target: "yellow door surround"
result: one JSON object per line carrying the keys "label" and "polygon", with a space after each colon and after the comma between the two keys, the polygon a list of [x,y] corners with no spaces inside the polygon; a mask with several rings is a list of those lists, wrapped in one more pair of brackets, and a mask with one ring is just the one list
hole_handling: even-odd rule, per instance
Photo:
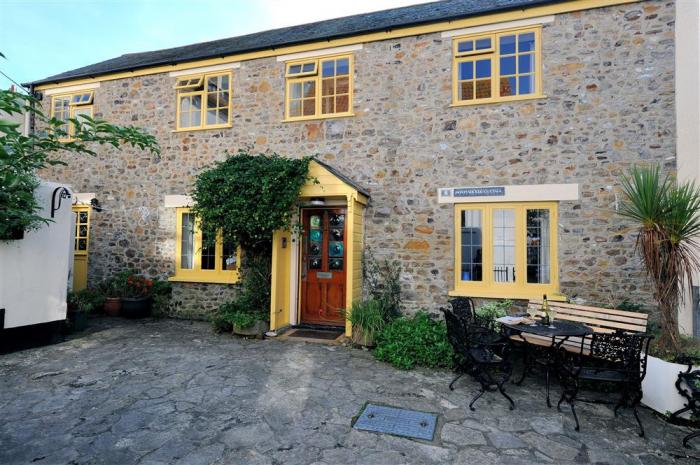
{"label": "yellow door surround", "polygon": [[88,261],[90,230],[90,219],[91,207],[88,205],[74,205],[72,209],[75,216],[75,229],[73,273],[73,291],[79,291],[86,288],[87,284]]}
{"label": "yellow door surround", "polygon": [[[361,263],[364,241],[364,210],[369,199],[368,193],[333,168],[315,159],[310,165],[309,170],[310,181],[303,186],[299,194],[300,203],[305,203],[314,198],[318,198],[342,202],[347,209],[346,218],[346,228],[347,242],[346,256],[348,261],[346,269],[346,292],[345,307],[348,311],[355,300],[361,299],[362,291],[362,276]],[[299,258],[293,263],[294,255],[292,247],[298,247],[299,241],[288,231],[276,231],[273,236],[271,301],[270,316],[270,328],[276,330],[287,326],[293,321],[299,321],[291,315],[298,315],[299,305]],[[346,319],[345,331],[347,336],[351,335],[352,327]]]}

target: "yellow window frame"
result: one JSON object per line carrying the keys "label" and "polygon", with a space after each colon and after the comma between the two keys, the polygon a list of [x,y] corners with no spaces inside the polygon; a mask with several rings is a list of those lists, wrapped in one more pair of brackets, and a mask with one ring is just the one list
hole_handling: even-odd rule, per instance
{"label": "yellow window frame", "polygon": [[182,256],[182,220],[183,214],[192,212],[189,207],[176,208],[177,219],[176,224],[175,271],[175,275],[169,278],[170,281],[232,284],[239,282],[240,276],[241,254],[241,248],[238,247],[236,253],[236,270],[223,270],[221,259],[223,256],[223,240],[220,233],[218,234],[215,246],[215,269],[211,270],[201,270],[202,231],[196,224],[194,234],[194,242],[193,246],[194,260],[193,269],[182,268],[181,260]]}
{"label": "yellow window frame", "polygon": [[[456,37],[453,40],[452,106],[466,106],[543,98],[542,77],[542,57],[541,26],[507,29],[488,34],[475,34]],[[535,59],[534,76],[534,82],[535,88],[533,93],[507,96],[500,96],[500,60],[501,56],[499,48],[500,37],[510,35],[517,35],[530,32],[534,33],[535,39],[535,48],[534,55]],[[491,96],[486,98],[467,100],[459,100],[459,63],[473,61],[478,59],[491,59]],[[458,43],[467,40],[477,40],[487,37],[492,37],[492,48],[488,50],[483,50],[468,52],[458,52]],[[513,75],[506,75],[508,78]]]}
{"label": "yellow window frame", "polygon": [[[94,106],[93,102],[94,96],[94,90],[86,91],[85,90],[68,93],[52,95],[50,106],[50,117],[54,118],[56,114],[55,102],[60,99],[68,101],[68,119],[76,119],[76,113],[81,113],[83,114],[89,110],[90,117],[94,117]],[[75,127],[69,120],[66,124],[68,125],[67,132],[69,137],[63,137],[59,138],[59,142],[69,142],[74,140]],[[73,102],[73,96],[90,94],[89,99],[85,102]]]}
{"label": "yellow window frame", "polygon": [[[91,207],[88,205],[73,205],[72,210],[76,215],[75,230],[74,253],[76,255],[88,255],[89,250],[90,232],[90,225]],[[86,246],[85,250],[80,250],[78,247],[78,242],[81,238],[86,240]],[[80,225],[86,225],[86,236],[79,235]],[[87,213],[87,222],[80,222],[80,213]]]}
{"label": "yellow window frame", "polygon": [[[314,75],[318,74],[318,70],[319,60],[315,59],[313,60],[295,61],[286,63],[286,72],[285,77],[289,78],[293,78]],[[290,73],[290,68],[296,65],[300,65],[300,73]],[[304,72],[303,67],[307,64],[313,64],[313,70]]]}
{"label": "yellow window frame", "polygon": [[[454,204],[454,287],[449,295],[494,298],[530,299],[541,298],[544,293],[553,300],[559,300],[563,298],[559,292],[558,241],[558,202],[496,202],[492,203],[478,203]],[[549,248],[550,282],[545,284],[527,283],[526,279],[527,249],[526,237],[527,231],[526,210],[547,209],[550,213],[549,221],[550,241]],[[513,209],[515,213],[515,267],[516,271],[515,282],[496,282],[491,271],[494,265],[493,248],[493,211],[500,209]],[[482,281],[461,281],[461,258],[462,244],[461,223],[462,211],[477,210],[481,212],[482,224]]]}
{"label": "yellow window frame", "polygon": [[[296,60],[285,63],[285,104],[284,121],[297,121],[322,119],[340,117],[353,116],[354,80],[354,54],[339,54],[320,57],[313,60]],[[348,111],[344,112],[322,113],[322,76],[321,63],[325,61],[343,59],[348,58]],[[289,112],[292,99],[290,89],[292,84],[311,80],[315,81],[315,110],[313,115],[299,116],[290,116]],[[288,74],[289,67],[298,64],[304,64],[312,61],[315,61],[315,73],[310,73]]]}
{"label": "yellow window frame", "polygon": [[[232,108],[233,86],[232,73],[229,71],[225,72],[219,72],[196,75],[178,77],[174,88],[176,91],[176,131],[186,131],[210,129],[227,128],[232,126]],[[228,112],[227,122],[219,124],[206,124],[207,111],[209,110],[207,94],[215,94],[218,92],[209,92],[207,89],[207,82],[209,78],[227,76],[229,84],[228,93],[228,101],[226,107],[215,107],[215,109],[221,109],[226,108]],[[200,96],[202,104],[200,110],[200,124],[197,126],[190,126],[182,127],[180,124],[180,114],[181,116],[180,103],[182,97]],[[177,85],[181,82],[188,82],[196,79],[199,79],[196,85]],[[188,90],[199,86],[203,86],[203,90],[194,91]]]}

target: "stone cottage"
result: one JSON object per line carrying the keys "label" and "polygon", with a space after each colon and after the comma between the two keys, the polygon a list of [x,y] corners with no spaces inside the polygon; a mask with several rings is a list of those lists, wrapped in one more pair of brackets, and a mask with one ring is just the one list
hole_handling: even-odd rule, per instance
{"label": "stone cottage", "polygon": [[[365,250],[400,261],[407,310],[437,308],[451,296],[526,299],[543,295],[609,305],[628,300],[648,305],[651,296],[635,253],[631,226],[616,216],[622,173],[636,163],[658,163],[675,172],[674,1],[586,0],[448,0],[308,24],[164,50],[126,55],[30,83],[49,113],[64,119],[84,112],[118,124],[140,126],[156,136],[164,151],[159,159],[140,151],[100,148],[96,158],[66,156],[67,167],[54,167],[44,176],[69,182],[77,193],[76,277],[93,282],[127,267],[171,279],[174,284],[174,316],[202,318],[236,292],[239,252],[221,243],[207,249],[189,211],[192,183],[200,171],[245,145],[290,157],[317,156],[311,172],[321,183],[303,187],[298,211],[305,228],[300,238],[282,230],[274,236],[272,328],[302,323],[345,324],[337,310],[361,297],[360,260]],[[93,198],[104,208],[99,212],[88,208]]]}

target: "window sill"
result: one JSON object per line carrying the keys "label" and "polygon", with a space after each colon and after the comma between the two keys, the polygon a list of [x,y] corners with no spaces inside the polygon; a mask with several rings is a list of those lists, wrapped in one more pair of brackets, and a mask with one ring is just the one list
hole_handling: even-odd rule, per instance
{"label": "window sill", "polygon": [[458,102],[453,102],[449,107],[457,107],[472,106],[486,104],[496,104],[516,102],[532,100],[541,99],[545,99],[548,97],[543,94],[537,94],[539,95],[534,95],[515,98],[493,98],[476,100],[472,101]]}
{"label": "window sill", "polygon": [[167,281],[174,282],[204,283],[213,284],[237,284],[240,279],[239,275],[237,272],[232,276],[183,276],[177,275],[169,277]]}
{"label": "window sill", "polygon": [[460,296],[465,297],[487,298],[496,299],[507,299],[522,300],[541,299],[543,294],[547,295],[548,300],[559,302],[567,302],[569,297],[556,291],[544,292],[537,290],[529,291],[501,289],[496,290],[476,289],[471,290],[465,289],[453,289],[448,292],[448,295],[456,297]]}
{"label": "window sill", "polygon": [[192,132],[197,131],[212,130],[223,129],[227,129],[232,128],[233,124],[228,124],[226,125],[222,125],[212,126],[193,128],[187,128],[177,129],[170,131],[173,133]]}
{"label": "window sill", "polygon": [[341,114],[337,114],[320,116],[316,115],[304,117],[290,118],[286,118],[281,121],[284,123],[289,123],[293,122],[306,121],[321,120],[339,118],[349,117],[353,117],[356,115],[353,113],[345,113]]}

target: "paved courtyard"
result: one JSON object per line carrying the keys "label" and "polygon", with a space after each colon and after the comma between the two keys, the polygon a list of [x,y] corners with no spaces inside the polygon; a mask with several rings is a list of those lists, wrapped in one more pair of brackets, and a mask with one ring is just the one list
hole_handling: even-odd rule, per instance
{"label": "paved courtyard", "polygon": [[[465,406],[478,387],[470,380],[460,381],[453,393],[446,387],[453,374],[446,371],[400,371],[374,360],[368,352],[337,346],[276,340],[248,341],[213,333],[207,324],[167,320],[132,321],[93,319],[91,330],[64,343],[0,356],[0,464],[142,464],[290,464],[476,464],[683,464],[698,463],[700,449],[684,450],[679,443],[686,431],[663,423],[644,408],[642,412],[648,438],[638,438],[632,412],[626,411],[617,419],[607,406],[579,404],[582,432],[574,432],[570,413],[544,407],[541,385],[534,381],[508,388],[518,406],[511,413],[500,396],[486,393],[472,413]],[[439,413],[438,432],[431,443],[353,430],[349,423],[366,401]]]}

